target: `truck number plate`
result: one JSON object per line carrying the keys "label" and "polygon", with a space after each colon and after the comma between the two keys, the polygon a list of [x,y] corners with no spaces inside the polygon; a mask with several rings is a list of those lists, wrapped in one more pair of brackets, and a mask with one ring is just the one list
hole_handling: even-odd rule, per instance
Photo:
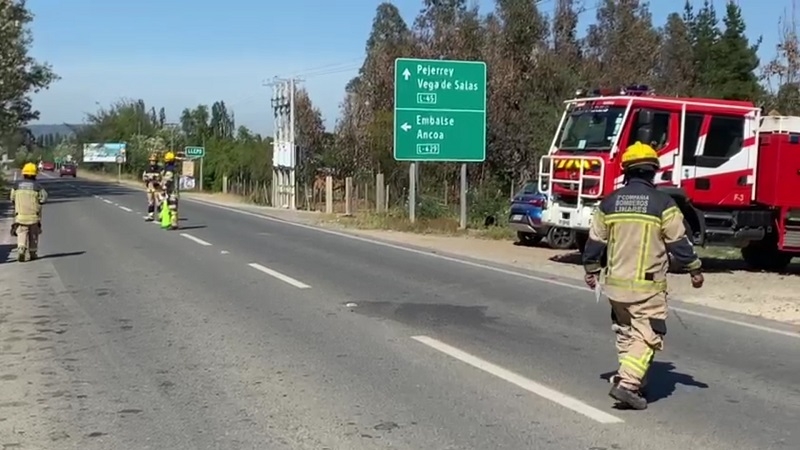
{"label": "truck number plate", "polygon": [[568,219],[560,219],[559,218],[558,223],[560,226],[568,227],[570,224]]}
{"label": "truck number plate", "polygon": [[512,215],[512,221],[518,221],[522,220],[522,215],[516,214],[517,215]]}

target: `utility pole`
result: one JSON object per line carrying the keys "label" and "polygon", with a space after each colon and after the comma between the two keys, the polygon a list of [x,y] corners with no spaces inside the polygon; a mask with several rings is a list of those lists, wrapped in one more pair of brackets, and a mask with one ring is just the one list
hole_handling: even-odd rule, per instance
{"label": "utility pole", "polygon": [[295,78],[286,79],[274,78],[272,82],[264,84],[271,87],[273,91],[271,102],[274,118],[273,165],[272,198],[272,206],[296,210],[296,168],[298,156],[296,143],[295,120],[295,95],[297,86],[302,80]]}

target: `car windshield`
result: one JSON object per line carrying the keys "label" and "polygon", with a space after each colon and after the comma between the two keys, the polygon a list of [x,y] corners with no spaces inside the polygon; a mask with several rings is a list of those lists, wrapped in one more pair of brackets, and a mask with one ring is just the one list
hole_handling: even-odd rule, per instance
{"label": "car windshield", "polygon": [[577,107],[571,111],[561,131],[561,136],[558,148],[565,150],[606,150],[611,148],[622,126],[622,117],[625,111],[625,107],[603,106]]}
{"label": "car windshield", "polygon": [[518,193],[517,191],[517,195],[534,195],[539,193],[538,184],[535,182],[528,181],[524,186]]}

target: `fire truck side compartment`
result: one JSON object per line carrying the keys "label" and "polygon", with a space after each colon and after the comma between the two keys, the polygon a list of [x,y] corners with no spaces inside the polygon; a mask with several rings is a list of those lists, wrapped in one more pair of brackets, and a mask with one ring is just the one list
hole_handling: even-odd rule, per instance
{"label": "fire truck side compartment", "polygon": [[779,207],[800,208],[800,134],[792,133],[762,133],[760,137],[759,155],[756,186],[756,202],[761,204]]}

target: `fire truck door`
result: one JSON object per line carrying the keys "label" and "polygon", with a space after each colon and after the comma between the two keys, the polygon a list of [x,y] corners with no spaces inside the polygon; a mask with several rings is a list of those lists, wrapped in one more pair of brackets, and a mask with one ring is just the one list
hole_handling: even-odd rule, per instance
{"label": "fire truck door", "polygon": [[673,179],[678,178],[676,185],[681,187],[690,199],[694,198],[696,190],[695,182],[697,169],[697,157],[701,154],[703,146],[703,142],[700,138],[703,128],[709,126],[703,122],[705,118],[703,114],[686,114],[685,125],[680,153],[681,162],[680,167],[673,175]]}

